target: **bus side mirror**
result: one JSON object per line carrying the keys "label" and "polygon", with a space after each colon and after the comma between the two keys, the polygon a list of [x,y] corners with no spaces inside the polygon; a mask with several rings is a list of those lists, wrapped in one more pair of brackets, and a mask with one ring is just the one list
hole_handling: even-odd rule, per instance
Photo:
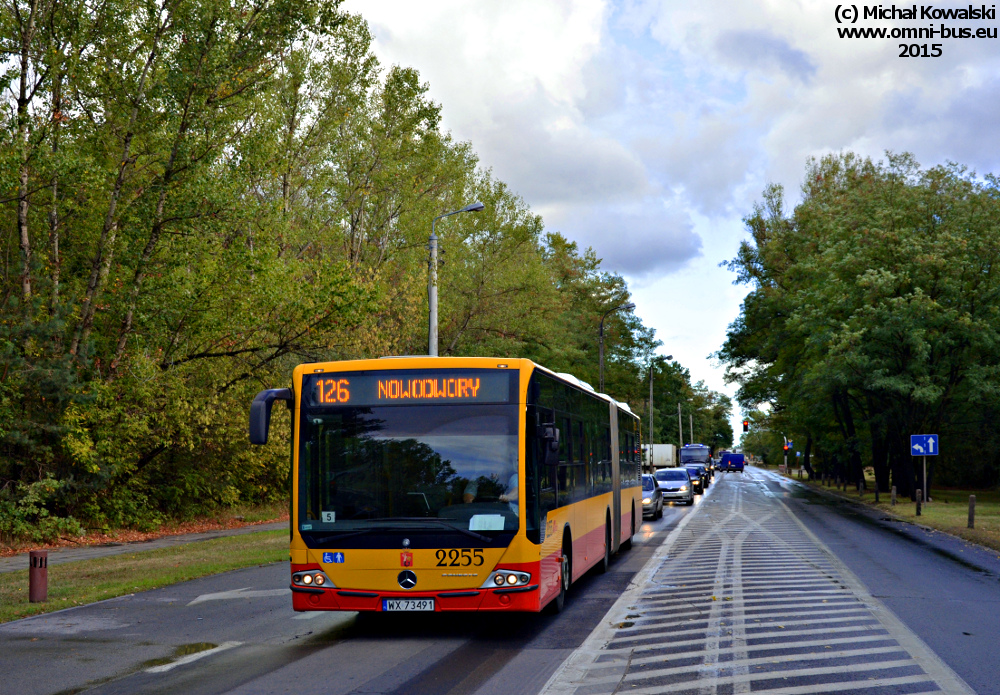
{"label": "bus side mirror", "polygon": [[257,394],[251,405],[249,423],[249,433],[250,443],[254,445],[262,445],[267,444],[272,405],[275,400],[283,400],[290,409],[292,408],[293,394],[292,389],[284,388],[282,389],[267,389]]}

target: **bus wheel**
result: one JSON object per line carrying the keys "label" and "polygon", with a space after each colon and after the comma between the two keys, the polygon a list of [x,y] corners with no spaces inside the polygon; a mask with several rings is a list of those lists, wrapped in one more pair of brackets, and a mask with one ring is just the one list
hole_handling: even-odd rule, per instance
{"label": "bus wheel", "polygon": [[632,546],[632,539],[635,534],[635,512],[634,501],[633,504],[631,514],[630,533],[629,538],[621,542],[620,545],[620,550],[629,550]]}
{"label": "bus wheel", "polygon": [[572,547],[568,530],[564,534],[562,551],[560,562],[560,586],[559,595],[548,605],[552,613],[558,613],[562,611],[565,605],[566,595],[572,580]]}
{"label": "bus wheel", "polygon": [[612,541],[611,537],[610,518],[606,519],[605,538],[605,550],[603,560],[597,564],[598,573],[603,574],[608,572],[611,559],[611,545]]}

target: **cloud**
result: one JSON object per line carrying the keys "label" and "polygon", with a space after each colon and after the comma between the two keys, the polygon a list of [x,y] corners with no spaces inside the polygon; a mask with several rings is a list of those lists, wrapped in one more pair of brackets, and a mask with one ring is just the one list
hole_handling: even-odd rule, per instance
{"label": "cloud", "polygon": [[498,176],[508,182],[534,205],[603,201],[612,202],[644,194],[648,187],[648,178],[640,159],[618,140],[595,133],[576,123],[560,123],[553,105],[546,94],[540,90],[524,98],[495,107],[493,114],[494,124],[488,128],[482,126],[473,142],[483,161],[493,168]]}
{"label": "cloud", "polygon": [[640,281],[676,271],[701,254],[702,239],[694,230],[691,220],[683,211],[664,203],[659,197],[650,196],[638,202],[613,206],[599,204],[561,207],[545,213],[546,226],[563,232],[583,245],[593,247],[605,268]]}
{"label": "cloud", "polygon": [[769,73],[776,69],[803,82],[807,82],[815,75],[816,67],[808,55],[803,51],[792,47],[786,39],[761,30],[732,30],[721,33],[716,40],[716,48],[720,55],[731,64],[744,68],[753,68]]}

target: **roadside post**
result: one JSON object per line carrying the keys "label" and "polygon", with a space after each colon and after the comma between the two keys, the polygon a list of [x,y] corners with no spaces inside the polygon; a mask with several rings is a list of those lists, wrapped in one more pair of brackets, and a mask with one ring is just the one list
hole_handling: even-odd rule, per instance
{"label": "roadside post", "polygon": [[974,529],[975,515],[976,495],[970,495],[969,500],[968,523],[968,529]]}
{"label": "roadside post", "polygon": [[31,550],[29,554],[29,603],[47,602],[47,550]]}
{"label": "roadside post", "polygon": [[923,492],[922,488],[917,490],[916,507],[916,516],[921,516],[922,505],[923,497]]}
{"label": "roadside post", "polygon": [[895,506],[896,504],[896,487],[894,484],[891,488],[891,506]]}
{"label": "roadside post", "polygon": [[926,459],[927,456],[935,456],[939,455],[939,442],[937,434],[921,434],[910,436],[911,448],[911,456],[922,456],[923,460],[923,478],[922,493],[923,501],[927,501],[928,497]]}

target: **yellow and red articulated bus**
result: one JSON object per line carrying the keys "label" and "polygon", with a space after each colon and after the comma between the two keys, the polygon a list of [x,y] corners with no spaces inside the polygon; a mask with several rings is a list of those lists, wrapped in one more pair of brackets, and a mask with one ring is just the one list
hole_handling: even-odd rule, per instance
{"label": "yellow and red articulated bus", "polygon": [[558,374],[523,359],[403,357],[299,365],[294,371],[293,388],[264,390],[255,398],[250,411],[250,439],[253,444],[266,444],[272,404],[284,400],[293,413],[291,580],[294,610],[407,611],[538,611],[549,605],[560,611],[571,583],[596,565],[605,570],[612,554],[631,545],[641,507],[639,420],[628,408],[567,374]]}

